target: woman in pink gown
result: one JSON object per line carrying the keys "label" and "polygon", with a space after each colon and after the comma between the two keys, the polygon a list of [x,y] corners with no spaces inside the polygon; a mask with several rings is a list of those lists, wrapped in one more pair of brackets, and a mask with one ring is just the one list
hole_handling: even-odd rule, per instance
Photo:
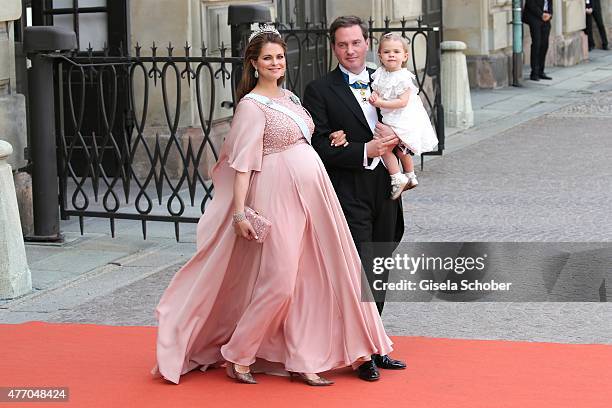
{"label": "woman in pink gown", "polygon": [[[212,173],[215,190],[214,198],[199,221],[197,229],[197,252],[174,276],[155,310],[158,322],[157,363],[152,372],[178,385],[180,376],[196,368],[203,370],[227,362],[229,375],[243,382],[256,382],[248,370],[256,371],[256,362],[301,374],[303,380],[312,385],[327,385],[332,383],[314,374],[348,365],[355,368],[376,353],[386,355],[392,348],[374,303],[361,301],[361,264],[344,215],[322,162],[293,119],[283,113],[253,99],[244,98],[239,101],[229,132]],[[298,115],[313,133],[314,125],[308,113],[291,92],[279,88],[285,73],[285,44],[277,33],[261,32],[250,41],[246,51],[244,70],[239,97],[249,92],[266,96]],[[272,229],[263,243],[257,243],[248,220],[235,222],[234,214],[243,210],[247,204],[272,222]]]}

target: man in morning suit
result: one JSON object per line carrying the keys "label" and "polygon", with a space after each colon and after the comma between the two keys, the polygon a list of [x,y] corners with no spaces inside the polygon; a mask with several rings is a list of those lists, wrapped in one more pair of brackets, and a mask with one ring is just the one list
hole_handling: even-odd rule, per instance
{"label": "man in morning suit", "polygon": [[602,50],[608,50],[608,42],[606,30],[603,20],[602,15],[601,3],[600,0],[585,0],[586,18],[586,25],[585,32],[588,38],[588,48],[590,52],[595,46],[593,35],[593,20],[595,20],[601,39]]}
{"label": "man in morning suit", "polygon": [[541,79],[553,79],[545,74],[544,70],[546,55],[548,50],[549,38],[551,27],[551,21],[553,13],[553,0],[526,0],[523,10],[522,21],[530,26],[531,43],[531,70],[530,79],[537,82]]}
{"label": "man in morning suit", "polygon": [[[367,101],[370,95],[371,70],[366,69],[365,58],[369,45],[367,27],[359,17],[345,16],[336,19],[330,26],[330,39],[333,50],[339,62],[338,67],[323,78],[310,82],[304,92],[303,103],[312,116],[315,126],[311,143],[322,159],[337,194],[371,287],[374,279],[388,282],[388,271],[379,276],[372,273],[373,256],[389,256],[402,238],[404,229],[401,200],[390,200],[390,177],[381,160],[380,156],[397,145],[399,140],[391,128],[379,122],[380,112]],[[360,378],[370,381],[380,378],[377,368],[404,369],[406,364],[387,356],[373,355],[372,360],[360,366],[358,372]],[[348,143],[343,146],[331,146],[329,135],[343,133]],[[379,312],[383,310],[385,291],[376,291],[374,295]],[[370,243],[386,243],[384,253],[374,251]]]}

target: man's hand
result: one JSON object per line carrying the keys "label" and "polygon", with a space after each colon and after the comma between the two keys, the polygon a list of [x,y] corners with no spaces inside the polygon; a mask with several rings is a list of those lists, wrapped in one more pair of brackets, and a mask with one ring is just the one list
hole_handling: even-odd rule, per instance
{"label": "man's hand", "polygon": [[391,136],[395,137],[396,141],[396,145],[397,144],[399,143],[399,139],[392,128],[391,127],[380,122],[377,122],[374,132],[375,137],[380,138],[378,139],[385,138]]}
{"label": "man's hand", "polygon": [[544,22],[548,22],[551,18],[552,17],[551,14],[544,12],[546,13],[543,13],[542,19]]}
{"label": "man's hand", "polygon": [[343,130],[341,130],[330,133],[329,138],[331,141],[331,146],[337,147],[340,146],[345,147],[349,144],[347,140],[346,139],[346,135]]}
{"label": "man's hand", "polygon": [[381,156],[394,148],[399,143],[399,139],[392,129],[388,126],[378,122],[375,129],[374,139],[367,143],[366,142],[367,153],[367,157],[370,158]]}
{"label": "man's hand", "polygon": [[593,10],[592,8],[586,8],[586,14],[590,14],[588,15],[592,14]]}

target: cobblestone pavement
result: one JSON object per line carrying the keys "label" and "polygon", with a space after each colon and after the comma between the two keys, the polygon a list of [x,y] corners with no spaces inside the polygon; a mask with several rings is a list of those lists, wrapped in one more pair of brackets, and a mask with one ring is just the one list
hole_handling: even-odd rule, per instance
{"label": "cobblestone pavement", "polygon": [[406,232],[403,239],[408,241],[612,241],[612,164],[612,91],[599,95],[589,97],[578,103],[520,125],[465,149],[444,155],[443,159],[427,162],[425,171],[419,175],[419,187],[404,194]]}
{"label": "cobblestone pavement", "polygon": [[[424,172],[419,174],[420,186],[405,194],[406,241],[479,241],[612,242],[612,182],[612,166],[608,163],[612,153],[612,92],[604,86],[605,91],[571,100],[571,104],[457,150],[449,149],[443,157],[427,161]],[[390,334],[441,337],[612,344],[612,303],[546,302],[496,302],[451,303],[435,298],[431,302],[387,303],[383,319]],[[110,262],[107,269],[81,284],[58,289],[57,293],[22,301],[17,307],[6,306],[0,313],[0,321],[9,322],[35,320],[123,325],[155,325],[154,308],[173,275],[193,251],[192,241],[174,245],[165,243],[158,255],[143,255],[123,264]],[[529,271],[517,271],[517,277],[529,280]],[[153,236],[172,236],[161,230]],[[83,259],[91,256],[82,248]],[[607,281],[608,301],[612,291]],[[108,247],[118,253],[116,246]],[[53,295],[62,301],[54,302]]]}

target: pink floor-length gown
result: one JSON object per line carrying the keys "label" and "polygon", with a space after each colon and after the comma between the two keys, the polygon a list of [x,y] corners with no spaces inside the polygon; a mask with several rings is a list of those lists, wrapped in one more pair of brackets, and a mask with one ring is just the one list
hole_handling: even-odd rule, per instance
{"label": "pink floor-length gown", "polygon": [[[178,384],[180,376],[198,367],[202,370],[225,361],[246,365],[262,361],[276,364],[289,371],[316,373],[351,365],[355,366],[373,353],[387,354],[392,348],[374,303],[361,301],[361,266],[355,246],[335,192],[320,158],[304,138],[297,124],[286,115],[251,99],[243,99],[237,106],[230,131],[222,147],[219,159],[213,170],[215,196],[198,223],[197,232],[197,252],[174,276],[155,310],[158,322],[157,363],[151,373]],[[234,171],[253,171],[246,202],[273,223],[271,231],[263,244],[236,237],[232,224]],[[299,114],[308,123],[311,133],[314,127],[308,112],[291,100],[289,91],[283,90],[284,96],[272,99]]]}

